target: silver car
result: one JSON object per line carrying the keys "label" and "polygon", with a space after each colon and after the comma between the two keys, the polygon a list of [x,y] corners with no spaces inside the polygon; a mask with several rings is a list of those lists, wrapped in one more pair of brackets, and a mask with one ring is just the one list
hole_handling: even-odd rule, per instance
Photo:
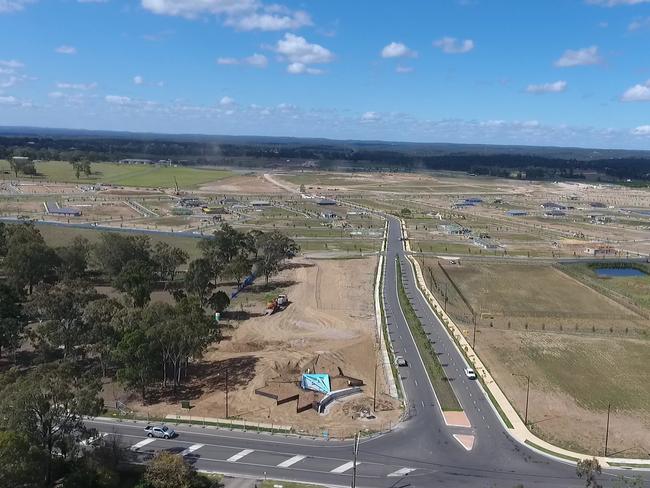
{"label": "silver car", "polygon": [[175,431],[167,426],[161,425],[157,426],[147,425],[144,430],[148,437],[154,437],[168,439],[175,437],[177,435]]}

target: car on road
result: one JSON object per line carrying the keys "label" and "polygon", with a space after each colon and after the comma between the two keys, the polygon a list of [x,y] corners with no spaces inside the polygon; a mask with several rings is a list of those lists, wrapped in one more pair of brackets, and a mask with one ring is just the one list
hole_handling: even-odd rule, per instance
{"label": "car on road", "polygon": [[154,437],[168,439],[175,437],[177,435],[174,430],[164,425],[147,425],[144,430],[148,437]]}
{"label": "car on road", "polygon": [[401,367],[405,367],[409,365],[408,364],[406,360],[401,356],[396,356],[396,362],[397,366]]}
{"label": "car on road", "polygon": [[476,374],[473,369],[468,367],[464,369],[464,372],[467,378],[471,380],[475,380],[477,378]]}

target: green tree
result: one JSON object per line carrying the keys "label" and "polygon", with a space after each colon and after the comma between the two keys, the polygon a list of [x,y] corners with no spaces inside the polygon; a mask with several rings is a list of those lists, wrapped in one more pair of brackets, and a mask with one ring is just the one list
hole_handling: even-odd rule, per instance
{"label": "green tree", "polygon": [[7,241],[8,235],[7,226],[4,222],[0,222],[0,257],[2,257],[6,256],[7,252]]}
{"label": "green tree", "polygon": [[89,303],[102,297],[94,288],[79,280],[59,282],[54,285],[42,284],[37,286],[29,302],[29,307],[33,315],[44,321],[37,333],[53,346],[63,346],[66,358],[75,352],[75,347],[83,344],[86,328],[86,324],[83,319],[84,310]]}
{"label": "green tree", "polygon": [[79,179],[82,172],[86,176],[90,176],[91,172],[91,164],[89,160],[85,159],[81,159],[73,158],[73,160],[69,162],[72,166],[75,173],[77,179]]}
{"label": "green tree", "polygon": [[153,250],[152,260],[161,280],[166,280],[173,281],[178,267],[187,263],[189,256],[187,252],[177,247],[172,246],[165,242],[161,242],[156,243]]}
{"label": "green tree", "polygon": [[11,431],[0,431],[0,486],[4,487],[21,488],[36,488],[41,487],[45,478],[45,468],[46,462],[44,453],[38,446],[32,445],[27,437],[18,433]]}
{"label": "green tree", "polygon": [[27,320],[23,313],[23,309],[21,303],[21,298],[19,294],[15,289],[0,282],[0,358],[4,349],[14,350],[19,346],[22,333],[27,325]]}
{"label": "green tree", "polygon": [[412,213],[410,209],[406,208],[402,208],[400,211],[400,215],[404,218],[410,218],[412,215]]}
{"label": "green tree", "polygon": [[90,351],[98,358],[100,365],[103,377],[105,377],[109,360],[120,339],[120,333],[114,325],[114,318],[123,308],[122,304],[118,301],[112,298],[103,298],[88,303],[83,312],[83,320],[86,326],[86,334],[84,341],[88,346]]}
{"label": "green tree", "polygon": [[128,262],[114,279],[114,286],[119,290],[127,293],[133,300],[135,306],[141,307],[149,302],[151,293],[153,290],[154,285],[152,268],[148,261],[133,260]]}
{"label": "green tree", "polygon": [[584,459],[577,462],[576,471],[577,476],[585,481],[585,486],[588,488],[602,488],[602,485],[597,480],[597,476],[601,474],[602,470],[600,465],[596,457],[591,459]]}
{"label": "green tree", "polygon": [[[155,345],[148,336],[143,326],[136,326],[124,333],[113,354],[118,365],[117,376],[118,380],[130,390],[140,392],[143,404],[145,404],[147,387],[156,379],[158,353]],[[138,311],[137,316],[141,316],[141,311]]]}
{"label": "green tree", "polygon": [[264,233],[257,236],[255,243],[257,257],[253,268],[257,275],[265,275],[265,283],[268,284],[270,277],[278,272],[284,260],[293,258],[299,250],[298,245],[291,239],[278,231],[274,231],[269,233]]}
{"label": "green tree", "polygon": [[93,250],[95,259],[99,264],[103,271],[112,277],[116,277],[130,261],[150,262],[150,244],[148,236],[143,236],[123,235],[115,233],[101,233],[99,242],[95,246]]}
{"label": "green tree", "polygon": [[243,254],[239,254],[227,265],[225,271],[224,269],[224,274],[233,278],[239,286],[244,278],[251,273],[252,267],[252,261],[247,256]]}
{"label": "green tree", "polygon": [[147,466],[145,473],[144,478],[148,486],[152,488],[192,488],[196,473],[190,464],[186,462],[182,456],[165,451],[159,451]]}
{"label": "green tree", "polygon": [[45,473],[46,485],[50,485],[52,478],[52,461],[56,449],[66,458],[72,456],[76,441],[88,436],[89,432],[83,422],[83,415],[97,416],[101,410],[103,403],[98,394],[102,386],[99,380],[86,372],[77,371],[70,363],[56,364],[49,363],[35,368],[17,378],[15,382],[4,389],[0,398],[0,424],[2,428],[13,430],[25,436],[46,453],[46,464]]}
{"label": "green tree", "polygon": [[63,247],[56,248],[56,253],[59,261],[57,269],[57,273],[61,279],[71,279],[82,278],[85,274],[88,264],[88,259],[90,252],[90,245],[88,240],[80,236],[76,236],[70,245]]}
{"label": "green tree", "polygon": [[195,295],[200,299],[201,303],[204,303],[212,287],[211,282],[213,271],[210,261],[206,258],[199,258],[190,262],[185,278],[185,287],[188,293]]}
{"label": "green tree", "polygon": [[230,299],[226,293],[221,290],[216,291],[218,292],[213,293],[209,299],[208,298],[208,303],[212,309],[216,312],[221,313],[226,310],[226,309],[230,304]]}
{"label": "green tree", "polygon": [[27,286],[30,294],[37,283],[53,278],[55,274],[55,269],[58,264],[58,258],[54,250],[47,246],[37,228],[31,223],[8,226],[7,253],[4,260],[4,266],[8,281],[18,289],[22,289]]}

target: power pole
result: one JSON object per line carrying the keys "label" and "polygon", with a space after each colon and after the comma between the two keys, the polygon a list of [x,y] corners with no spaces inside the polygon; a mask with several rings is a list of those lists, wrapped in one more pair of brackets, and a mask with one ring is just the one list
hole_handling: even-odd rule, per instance
{"label": "power pole", "polygon": [[607,417],[606,430],[605,443],[604,456],[607,457],[608,447],[608,441],[609,429],[610,417],[611,403],[609,403],[608,406]]}
{"label": "power pole", "polygon": [[354,446],[353,469],[353,474],[351,488],[356,488],[356,476],[357,460],[359,445],[359,435],[358,432],[355,436]]}
{"label": "power pole", "polygon": [[472,349],[475,349],[476,337],[476,328],[477,330],[476,316],[474,312],[473,317],[473,338]]}
{"label": "power pole", "polygon": [[526,396],[525,415],[525,425],[529,424],[528,423],[528,410],[529,400],[530,380],[530,376],[526,375],[527,381],[527,392]]}
{"label": "power pole", "polygon": [[376,407],[376,402],[377,382],[377,364],[375,364],[374,375],[374,380],[373,399],[373,414],[374,414]]}

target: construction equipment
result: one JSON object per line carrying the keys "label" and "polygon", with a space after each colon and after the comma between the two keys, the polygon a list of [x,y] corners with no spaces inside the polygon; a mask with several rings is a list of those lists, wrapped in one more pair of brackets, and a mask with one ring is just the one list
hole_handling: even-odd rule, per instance
{"label": "construction equipment", "polygon": [[276,312],[283,310],[288,306],[289,302],[287,295],[283,294],[279,294],[277,298],[275,298],[268,303],[265,311],[265,315],[271,315]]}

